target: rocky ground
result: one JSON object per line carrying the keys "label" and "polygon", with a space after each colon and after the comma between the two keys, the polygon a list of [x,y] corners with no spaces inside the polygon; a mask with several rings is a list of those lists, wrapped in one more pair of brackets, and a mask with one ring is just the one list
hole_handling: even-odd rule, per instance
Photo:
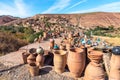
{"label": "rocky ground", "polygon": [[16,79],[21,80],[40,80],[38,79],[43,80],[75,80],[73,78],[66,76],[63,74],[62,75],[58,74],[55,72],[54,71],[51,66],[46,66],[41,69],[39,73],[39,76],[33,77],[31,76],[28,69],[28,65],[27,64],[25,65],[19,65],[11,68],[7,67],[0,63],[0,80],[18,80]]}

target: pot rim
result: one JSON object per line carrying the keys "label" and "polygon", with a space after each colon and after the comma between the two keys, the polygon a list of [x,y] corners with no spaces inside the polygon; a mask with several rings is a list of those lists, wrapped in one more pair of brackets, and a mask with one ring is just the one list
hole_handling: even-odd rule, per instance
{"label": "pot rim", "polygon": [[[71,47],[70,52],[75,53],[81,53],[85,51],[81,48],[72,48]],[[78,50],[79,50],[79,51],[78,52]]]}
{"label": "pot rim", "polygon": [[53,54],[58,55],[66,55],[67,53],[67,51],[63,50],[55,50],[54,49]]}

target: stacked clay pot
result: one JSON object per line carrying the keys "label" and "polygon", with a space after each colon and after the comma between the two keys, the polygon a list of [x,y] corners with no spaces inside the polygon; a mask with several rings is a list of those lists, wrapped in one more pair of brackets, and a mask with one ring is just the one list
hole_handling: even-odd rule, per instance
{"label": "stacked clay pot", "polygon": [[83,49],[79,48],[72,48],[74,49],[70,49],[69,52],[67,59],[68,68],[69,68],[71,76],[74,76],[72,77],[77,78],[81,76],[83,69],[84,71],[85,63],[85,53]]}
{"label": "stacked clay pot", "polygon": [[103,67],[101,63],[102,58],[103,54],[101,51],[97,51],[92,49],[89,51],[88,52],[88,57],[89,57],[91,61],[86,68],[84,78],[84,80],[105,80],[105,73],[103,69]]}
{"label": "stacked clay pot", "polygon": [[110,62],[110,67],[109,80],[120,80],[120,46],[116,46],[118,47],[114,47],[112,50],[112,56]]}
{"label": "stacked clay pot", "polygon": [[55,50],[53,51],[54,55],[54,68],[55,72],[59,73],[63,73],[66,65],[67,59],[66,61],[67,57],[67,52],[63,50]]}

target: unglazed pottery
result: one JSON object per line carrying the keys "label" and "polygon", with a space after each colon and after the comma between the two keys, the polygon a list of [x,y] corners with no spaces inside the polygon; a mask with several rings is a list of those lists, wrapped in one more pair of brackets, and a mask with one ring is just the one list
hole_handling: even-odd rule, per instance
{"label": "unglazed pottery", "polygon": [[27,58],[30,54],[26,52],[24,52],[22,53],[23,63],[26,64],[27,64]]}
{"label": "unglazed pottery", "polygon": [[44,56],[42,54],[38,54],[36,58],[36,65],[40,67],[39,68],[43,67],[44,63]]}
{"label": "unglazed pottery", "polygon": [[63,73],[66,65],[67,59],[67,52],[63,50],[55,50],[53,51],[54,55],[54,70],[58,73]]}
{"label": "unglazed pottery", "polygon": [[80,77],[85,67],[85,53],[83,49],[79,48],[73,48],[72,50],[71,48],[68,54],[67,62],[69,70],[70,70],[71,76],[75,77],[76,78]]}
{"label": "unglazed pottery", "polygon": [[28,64],[35,63],[36,62],[36,58],[34,54],[30,54],[27,58],[27,62]]}
{"label": "unglazed pottery", "polygon": [[84,78],[84,80],[105,80],[105,73],[103,69],[103,67],[101,63],[102,61],[103,53],[101,51],[97,51],[92,49],[89,51],[88,52],[88,57],[89,57],[91,61],[86,68]]}
{"label": "unglazed pottery", "polygon": [[120,80],[120,55],[118,55],[112,54],[111,60],[110,63],[110,69],[109,80]]}
{"label": "unglazed pottery", "polygon": [[32,77],[33,76],[38,76],[39,74],[39,68],[35,63],[31,63],[29,64],[28,65],[29,71]]}
{"label": "unglazed pottery", "polygon": [[54,39],[50,39],[50,49],[53,49],[54,47],[54,41],[55,43]]}

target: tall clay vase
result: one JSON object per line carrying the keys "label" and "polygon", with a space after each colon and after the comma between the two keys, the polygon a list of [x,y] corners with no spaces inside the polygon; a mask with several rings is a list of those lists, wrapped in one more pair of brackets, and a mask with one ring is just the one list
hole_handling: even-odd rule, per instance
{"label": "tall clay vase", "polygon": [[105,80],[105,73],[103,69],[103,67],[101,63],[102,58],[103,54],[101,51],[98,51],[92,50],[88,52],[88,57],[89,57],[91,61],[86,68],[84,78],[84,80]]}
{"label": "tall clay vase", "polygon": [[26,64],[27,64],[27,57],[31,54],[24,52],[22,53],[23,63]]}
{"label": "tall clay vase", "polygon": [[38,54],[36,58],[36,65],[39,66],[39,70],[42,66],[43,68],[44,62],[44,56],[42,54]]}
{"label": "tall clay vase", "polygon": [[112,56],[110,62],[110,69],[109,80],[120,80],[120,55],[118,55],[112,54]]}
{"label": "tall clay vase", "polygon": [[38,76],[39,74],[39,68],[35,63],[31,63],[29,64],[28,65],[29,71],[32,77],[33,76]]}
{"label": "tall clay vase", "polygon": [[54,55],[54,68],[55,72],[59,73],[63,73],[66,65],[67,59],[67,52],[62,50],[55,50],[53,51]]}
{"label": "tall clay vase", "polygon": [[36,58],[34,54],[30,54],[27,58],[27,62],[28,64],[35,63],[36,62]]}
{"label": "tall clay vase", "polygon": [[85,67],[85,53],[83,49],[79,48],[73,48],[72,50],[71,48],[68,54],[67,61],[68,67],[70,71],[72,77],[73,76],[75,78],[76,78],[80,77]]}

